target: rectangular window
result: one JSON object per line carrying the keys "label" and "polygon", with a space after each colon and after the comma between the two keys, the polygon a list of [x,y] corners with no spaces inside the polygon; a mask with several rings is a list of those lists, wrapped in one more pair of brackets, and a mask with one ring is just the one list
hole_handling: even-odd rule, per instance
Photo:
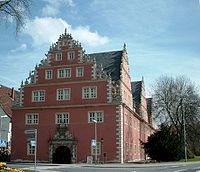
{"label": "rectangular window", "polygon": [[97,98],[97,87],[85,87],[83,88],[82,89],[82,98],[85,99],[90,99]]}
{"label": "rectangular window", "polygon": [[61,61],[62,59],[62,53],[56,53],[56,61]]}
{"label": "rectangular window", "polygon": [[105,122],[104,121],[104,115],[102,111],[97,111],[95,112],[88,112],[88,123],[93,123],[93,120],[95,120],[99,123]]}
{"label": "rectangular window", "polygon": [[44,102],[45,100],[45,91],[43,90],[38,90],[36,91],[32,91],[32,102]]}
{"label": "rectangular window", "polygon": [[69,124],[69,113],[65,112],[63,113],[56,113],[56,124]]}
{"label": "rectangular window", "polygon": [[129,120],[129,125],[132,129],[132,117],[130,117]]}
{"label": "rectangular window", "polygon": [[26,114],[26,124],[30,125],[39,124],[39,114],[35,113],[29,113],[31,114]]}
{"label": "rectangular window", "polygon": [[135,143],[134,148],[134,152],[136,155],[137,151],[137,145]]}
{"label": "rectangular window", "polygon": [[45,70],[45,79],[48,79],[46,80],[50,79],[54,78],[53,77],[52,73],[53,75],[52,70]]}
{"label": "rectangular window", "polygon": [[97,145],[95,146],[91,146],[91,153],[92,155],[96,155],[96,149],[97,151],[97,155],[101,155],[101,142],[97,142]]}
{"label": "rectangular window", "polygon": [[68,60],[74,60],[75,57],[74,52],[75,51],[71,51],[69,52],[68,53]]}
{"label": "rectangular window", "polygon": [[137,123],[134,119],[134,127],[136,130],[137,126]]}
{"label": "rectangular window", "polygon": [[57,74],[58,78],[70,78],[71,76],[71,68],[68,68],[64,69],[58,69],[58,73]]}
{"label": "rectangular window", "polygon": [[69,88],[65,88],[63,89],[57,89],[57,100],[70,100],[71,96],[71,89]]}
{"label": "rectangular window", "polygon": [[65,68],[65,76],[66,78],[70,78],[71,76],[71,68],[67,68],[66,70]]}
{"label": "rectangular window", "polygon": [[65,69],[58,69],[58,78],[64,78],[65,75],[63,74],[65,73],[64,70]]}
{"label": "rectangular window", "polygon": [[82,67],[77,67],[76,70],[76,77],[83,77],[84,73],[84,68]]}
{"label": "rectangular window", "polygon": [[35,153],[35,146],[31,145],[31,143],[28,143],[27,146],[27,155],[34,155]]}

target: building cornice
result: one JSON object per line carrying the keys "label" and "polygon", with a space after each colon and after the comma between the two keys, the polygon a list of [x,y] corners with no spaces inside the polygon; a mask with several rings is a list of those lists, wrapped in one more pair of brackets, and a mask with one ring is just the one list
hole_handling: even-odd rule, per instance
{"label": "building cornice", "polygon": [[11,109],[16,110],[27,110],[42,109],[52,109],[67,108],[76,108],[89,107],[93,107],[106,106],[110,106],[114,105],[112,106],[121,105],[118,103],[96,103],[94,104],[85,104],[69,105],[64,105],[48,106],[36,106],[20,107],[14,107]]}
{"label": "building cornice", "polygon": [[107,82],[107,80],[105,79],[100,79],[102,80],[99,79],[97,80],[85,80],[79,81],[81,80],[77,81],[70,81],[62,82],[64,81],[58,82],[47,83],[43,83],[31,84],[23,85],[24,88],[29,87],[35,87],[42,86],[46,86],[53,85],[51,86],[58,85],[64,85],[68,84],[66,85],[70,84],[85,83],[91,83],[95,82],[93,83],[100,82]]}

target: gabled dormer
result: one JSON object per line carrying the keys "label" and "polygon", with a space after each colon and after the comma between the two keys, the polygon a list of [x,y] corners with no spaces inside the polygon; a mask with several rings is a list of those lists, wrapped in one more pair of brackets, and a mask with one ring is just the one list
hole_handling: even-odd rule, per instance
{"label": "gabled dormer", "polygon": [[141,81],[135,81],[131,83],[133,99],[134,104],[133,102],[134,107],[133,107],[136,111],[141,117],[143,119],[147,122],[149,121],[148,119],[147,106],[146,97],[144,81],[143,76]]}

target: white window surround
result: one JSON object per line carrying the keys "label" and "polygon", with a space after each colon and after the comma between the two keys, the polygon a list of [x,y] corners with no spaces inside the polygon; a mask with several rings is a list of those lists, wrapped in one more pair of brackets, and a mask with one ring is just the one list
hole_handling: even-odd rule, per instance
{"label": "white window surround", "polygon": [[32,91],[32,102],[44,102],[45,100],[45,90],[36,90]]}
{"label": "white window surround", "polygon": [[55,115],[55,123],[58,124],[69,124],[69,113],[67,112],[57,112]]}
{"label": "white window surround", "polygon": [[62,61],[62,53],[56,53],[56,61]]}
{"label": "white window surround", "polygon": [[69,51],[68,54],[68,60],[74,60],[75,58],[75,52],[73,51]]}
{"label": "white window surround", "polygon": [[63,69],[58,69],[57,72],[57,78],[71,78],[71,68],[61,68]]}
{"label": "white window surround", "polygon": [[71,88],[59,88],[58,90],[57,88],[56,99],[57,101],[70,100],[71,98]]}
{"label": "white window surround", "polygon": [[82,90],[82,99],[93,99],[97,98],[97,86],[89,86],[87,87],[83,87]]}
{"label": "white window surround", "polygon": [[39,114],[37,113],[26,113],[25,116],[25,124],[28,125],[35,125],[39,124]]}
{"label": "white window surround", "polygon": [[76,70],[76,77],[83,77],[84,75],[84,67],[77,67]]}
{"label": "white window surround", "polygon": [[89,111],[88,114],[88,123],[93,123],[94,120],[98,121],[97,122],[97,123],[101,123],[104,122],[104,112],[102,111]]}
{"label": "white window surround", "polygon": [[45,79],[48,80],[53,78],[53,71],[51,70],[45,70]]}

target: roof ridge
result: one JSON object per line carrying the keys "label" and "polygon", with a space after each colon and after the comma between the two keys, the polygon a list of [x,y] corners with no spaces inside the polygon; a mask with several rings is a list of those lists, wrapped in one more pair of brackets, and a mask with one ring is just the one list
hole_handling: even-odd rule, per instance
{"label": "roof ridge", "polygon": [[124,51],[122,50],[109,50],[111,51],[98,52],[94,53],[96,52],[92,53],[88,53],[88,55],[92,54],[96,54],[107,53],[120,52]]}

